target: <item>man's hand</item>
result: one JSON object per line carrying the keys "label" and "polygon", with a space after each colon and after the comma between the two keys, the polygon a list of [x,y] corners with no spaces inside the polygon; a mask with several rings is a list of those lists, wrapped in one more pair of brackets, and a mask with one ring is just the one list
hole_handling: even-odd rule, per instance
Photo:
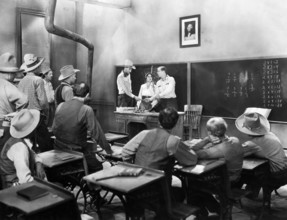
{"label": "man's hand", "polygon": [[42,163],[38,162],[36,164],[36,176],[40,178],[41,179],[46,179],[46,174]]}
{"label": "man's hand", "polygon": [[85,97],[84,100],[84,104],[88,104],[91,100],[91,97],[89,96],[89,92]]}
{"label": "man's hand", "polygon": [[136,101],[140,101],[141,100],[138,96],[134,96],[134,97]]}
{"label": "man's hand", "polygon": [[213,135],[209,135],[209,137],[210,141],[214,144],[217,144],[221,142],[221,139],[220,141],[219,137]]}

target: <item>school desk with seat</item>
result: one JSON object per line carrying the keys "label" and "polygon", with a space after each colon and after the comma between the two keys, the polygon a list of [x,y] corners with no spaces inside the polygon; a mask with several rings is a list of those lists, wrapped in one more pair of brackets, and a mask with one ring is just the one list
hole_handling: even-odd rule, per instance
{"label": "school desk with seat", "polygon": [[[35,178],[34,181],[5,189],[0,192],[0,219],[7,219],[7,215],[12,216],[16,219],[43,220],[81,220],[80,214],[74,195],[70,192],[58,186],[48,182]],[[31,188],[36,189],[40,189],[46,192],[41,195],[30,200],[18,194],[23,191],[29,192],[30,195],[34,192],[30,190]]]}

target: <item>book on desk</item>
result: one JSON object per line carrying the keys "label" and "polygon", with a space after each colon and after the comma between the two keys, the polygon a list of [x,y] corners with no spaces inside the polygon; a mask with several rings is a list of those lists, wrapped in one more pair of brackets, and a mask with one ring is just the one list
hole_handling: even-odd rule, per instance
{"label": "book on desk", "polygon": [[31,201],[44,196],[49,194],[49,192],[48,190],[38,186],[34,185],[28,187],[27,188],[21,189],[17,191],[17,194],[30,201]]}

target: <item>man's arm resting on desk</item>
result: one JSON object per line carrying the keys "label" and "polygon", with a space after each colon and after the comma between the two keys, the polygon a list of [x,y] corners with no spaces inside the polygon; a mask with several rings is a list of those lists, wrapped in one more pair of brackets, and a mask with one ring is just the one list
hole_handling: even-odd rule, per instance
{"label": "man's arm resting on desk", "polygon": [[253,154],[255,154],[260,151],[261,151],[261,147],[255,144],[255,143],[251,141],[247,141],[242,144],[242,145],[244,152],[244,157],[249,156]]}
{"label": "man's arm resting on desk", "polygon": [[211,143],[211,141],[208,136],[206,137],[192,146],[192,150],[197,151],[205,147],[209,144]]}

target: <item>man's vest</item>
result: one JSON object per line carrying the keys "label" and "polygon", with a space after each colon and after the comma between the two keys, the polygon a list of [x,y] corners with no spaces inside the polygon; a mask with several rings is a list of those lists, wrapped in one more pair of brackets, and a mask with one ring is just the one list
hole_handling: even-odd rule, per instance
{"label": "man's vest", "polygon": [[65,101],[62,96],[62,91],[64,86],[67,86],[63,84],[61,84],[56,88],[55,93],[55,101],[57,106],[61,103]]}
{"label": "man's vest", "polygon": [[5,188],[12,186],[14,182],[15,183],[19,181],[17,176],[16,171],[14,164],[14,162],[9,159],[7,155],[7,153],[12,146],[17,143],[20,142],[24,143],[24,144],[27,148],[29,152],[29,168],[31,172],[31,176],[35,176],[35,161],[34,156],[32,152],[25,142],[21,139],[19,139],[11,137],[6,143],[3,148],[0,155],[0,170],[1,174],[3,177]]}
{"label": "man's vest", "polygon": [[55,126],[54,124],[54,129],[53,131],[57,139],[67,144],[72,144],[80,146],[83,148],[87,145],[87,129],[86,125],[84,121],[79,121],[78,116],[79,113],[84,104],[80,101],[76,99],[72,99],[63,103],[62,104],[60,109],[56,112],[54,120]]}
{"label": "man's vest", "polygon": [[169,181],[171,181],[171,174],[174,163],[174,158],[173,156],[169,156],[167,149],[167,142],[170,135],[166,130],[157,128],[149,131],[148,135],[144,138],[140,145],[136,154],[135,160],[135,164],[155,169],[164,170]]}

